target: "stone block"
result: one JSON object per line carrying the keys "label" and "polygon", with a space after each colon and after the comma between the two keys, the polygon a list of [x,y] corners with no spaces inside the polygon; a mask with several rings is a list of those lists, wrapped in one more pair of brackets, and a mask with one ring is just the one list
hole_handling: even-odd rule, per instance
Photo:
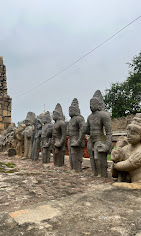
{"label": "stone block", "polygon": [[11,123],[11,117],[4,117],[4,122],[9,123]]}
{"label": "stone block", "polygon": [[4,124],[2,123],[0,123],[0,129],[4,130],[2,129],[4,129]]}
{"label": "stone block", "polygon": [[7,116],[7,110],[3,110],[3,116]]}

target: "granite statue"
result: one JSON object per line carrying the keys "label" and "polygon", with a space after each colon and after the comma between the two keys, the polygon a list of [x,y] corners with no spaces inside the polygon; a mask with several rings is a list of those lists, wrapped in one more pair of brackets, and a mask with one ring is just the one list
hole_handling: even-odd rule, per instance
{"label": "granite statue", "polygon": [[78,100],[75,98],[74,98],[70,107],[69,108],[69,115],[71,118],[69,122],[68,129],[69,138],[68,141],[68,146],[69,154],[70,166],[71,170],[80,171],[82,170],[82,164],[83,152],[83,148],[85,145],[84,125],[85,123],[83,116],[80,115],[80,112]]}
{"label": "granite statue", "polygon": [[39,159],[39,155],[41,147],[40,142],[41,144],[41,140],[42,124],[41,119],[38,117],[37,117],[34,122],[34,128],[32,140],[33,144],[32,147],[32,152],[31,157],[32,161],[37,161]]}
{"label": "granite statue", "polygon": [[87,144],[88,151],[90,158],[92,170],[95,176],[107,178],[108,177],[107,170],[108,167],[107,162],[107,155],[110,150],[111,152],[112,144],[112,140],[111,142],[112,134],[112,130],[111,121],[109,113],[105,110],[105,106],[102,95],[99,89],[94,94],[92,99],[90,101],[90,108],[92,112],[89,116],[87,120],[85,133],[90,135],[90,137]]}
{"label": "granite statue", "polygon": [[16,135],[16,128],[17,130],[15,123],[12,123],[7,129],[5,132],[4,136],[4,140],[3,145],[5,151],[8,151],[9,148],[13,148],[15,149],[17,144]]}
{"label": "granite statue", "polygon": [[0,152],[3,152],[4,150],[3,146],[4,144],[4,135],[0,134]]}
{"label": "granite statue", "polygon": [[141,182],[141,113],[137,113],[132,122],[127,127],[127,136],[128,144],[122,147],[118,147],[112,151],[111,156],[111,158],[114,162],[114,169],[121,173],[125,172],[125,174],[130,176],[130,180],[128,176],[127,181],[124,177],[124,179],[121,179],[121,181],[132,182]]}
{"label": "granite statue", "polygon": [[54,111],[53,112],[53,119],[55,122],[53,126],[52,138],[53,142],[53,153],[54,165],[57,166],[63,166],[64,164],[65,147],[66,133],[66,127],[65,118],[63,114],[61,105],[58,103],[56,106]]}
{"label": "granite statue", "polygon": [[23,157],[24,151],[24,136],[25,124],[23,123],[19,125],[16,131],[16,140],[17,138],[16,153],[17,155]]}
{"label": "granite statue", "polygon": [[114,166],[117,162],[121,161],[118,156],[119,155],[116,155],[118,149],[120,152],[120,149],[129,144],[128,141],[127,137],[126,136],[122,136],[118,138],[116,145],[116,152],[115,149],[111,152],[113,153],[111,157],[113,162],[111,170],[112,174],[112,177],[117,179],[118,182],[130,182],[130,177],[128,173],[127,172],[119,171],[114,168]]}
{"label": "granite statue", "polygon": [[42,118],[42,122],[44,125],[42,126],[41,139],[41,143],[42,155],[42,159],[43,163],[50,163],[51,152],[52,146],[52,134],[53,124],[51,122],[51,117],[49,111],[47,111]]}
{"label": "granite statue", "polygon": [[36,118],[35,113],[31,112],[29,112],[28,111],[27,116],[25,120],[25,127],[26,125],[24,132],[23,130],[24,138],[24,157],[27,158],[31,158],[32,149],[33,139],[34,126],[35,118]]}

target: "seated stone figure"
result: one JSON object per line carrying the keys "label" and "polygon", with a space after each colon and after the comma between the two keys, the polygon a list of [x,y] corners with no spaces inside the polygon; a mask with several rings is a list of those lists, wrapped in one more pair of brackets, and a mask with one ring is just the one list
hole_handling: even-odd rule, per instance
{"label": "seated stone figure", "polygon": [[116,150],[115,148],[112,152],[111,159],[113,162],[111,170],[112,174],[113,179],[114,178],[117,178],[118,182],[130,182],[130,177],[128,173],[126,172],[116,170],[114,167],[115,164],[120,161],[123,161],[123,157],[121,155],[119,158],[118,152],[120,152],[121,148],[122,148],[127,145],[129,144],[127,138],[128,137],[122,136],[118,138],[116,145]]}
{"label": "seated stone figure", "polygon": [[129,174],[131,179],[131,182],[136,182],[141,181],[141,113],[137,113],[131,124],[128,125],[127,130],[127,139],[129,144],[125,146],[120,148],[120,147],[112,151],[111,157],[113,161],[115,158],[117,163],[114,165],[114,169],[118,170],[119,171],[125,172]]}

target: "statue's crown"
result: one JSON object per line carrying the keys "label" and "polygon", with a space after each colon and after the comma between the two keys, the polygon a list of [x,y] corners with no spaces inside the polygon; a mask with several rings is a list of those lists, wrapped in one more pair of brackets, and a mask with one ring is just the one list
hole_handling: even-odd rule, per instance
{"label": "statue's crown", "polygon": [[57,103],[57,104],[54,111],[58,113],[61,119],[62,118],[64,121],[65,119],[65,118],[63,114],[62,108],[60,104],[61,103]]}
{"label": "statue's crown", "polygon": [[97,100],[99,104],[100,104],[103,109],[105,109],[105,106],[102,95],[100,90],[97,90],[94,94],[91,100],[91,101],[96,100]]}
{"label": "statue's crown", "polygon": [[77,98],[74,98],[71,104],[70,108],[73,108],[77,114],[80,114],[79,104]]}

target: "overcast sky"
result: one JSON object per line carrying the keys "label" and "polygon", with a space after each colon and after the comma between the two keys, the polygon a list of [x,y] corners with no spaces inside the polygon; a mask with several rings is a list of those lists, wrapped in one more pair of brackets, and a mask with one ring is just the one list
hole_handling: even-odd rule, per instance
{"label": "overcast sky", "polygon": [[138,55],[141,50],[141,18],[108,42],[69,69],[55,78],[49,81],[40,87],[23,96],[19,96],[43,82],[94,48],[136,18],[141,15],[141,0],[49,0],[0,0],[0,56],[3,56],[7,71],[8,94],[12,97],[12,121],[16,122],[24,120],[28,111],[33,111],[38,115],[43,112],[45,103],[45,109],[52,112],[58,102],[61,104],[65,115],[69,121],[68,109],[74,97],[78,98],[82,115],[86,118],[90,114],[89,101],[98,88],[102,92],[114,82],[122,82],[128,77],[128,66],[126,63],[131,61],[135,55]]}

